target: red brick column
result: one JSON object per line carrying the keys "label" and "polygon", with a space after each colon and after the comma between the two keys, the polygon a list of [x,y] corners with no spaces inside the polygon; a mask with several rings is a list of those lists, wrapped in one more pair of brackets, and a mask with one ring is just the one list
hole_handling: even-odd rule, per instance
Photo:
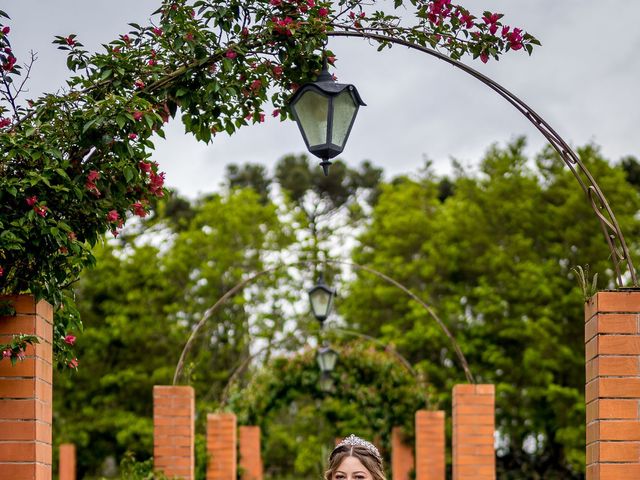
{"label": "red brick column", "polygon": [[400,427],[392,427],[391,450],[391,458],[392,478],[395,480],[411,480],[411,473],[414,469],[414,457],[412,447],[406,443],[405,439]]}
{"label": "red brick column", "polygon": [[59,480],[76,480],[76,449],[74,444],[60,444],[59,449]]}
{"label": "red brick column", "polygon": [[207,480],[236,480],[237,474],[237,423],[236,416],[232,413],[207,414],[207,449],[210,456],[207,471]]}
{"label": "red brick column", "polygon": [[0,480],[50,480],[52,476],[52,327],[53,311],[51,305],[44,301],[36,302],[33,296],[28,295],[0,296],[1,301],[10,300],[16,311],[15,317],[0,317],[0,343],[8,343],[14,334],[20,333],[37,335],[41,343],[27,347],[25,360],[12,366],[8,359],[0,360]]}
{"label": "red brick column", "polygon": [[495,418],[495,390],[494,385],[473,385],[466,384],[455,386],[453,390],[453,480],[494,480],[496,476],[494,442]]}
{"label": "red brick column", "polygon": [[640,479],[640,292],[600,292],[590,299],[585,308],[586,374],[587,444],[587,480],[633,480]]}
{"label": "red brick column", "polygon": [[433,411],[421,410],[416,412],[415,421],[415,426],[416,444],[415,448],[416,456],[416,480],[445,480],[445,411]]}
{"label": "red brick column", "polygon": [[259,426],[240,426],[238,431],[239,449],[240,458],[239,463],[242,474],[242,480],[263,480],[263,466],[261,454],[261,431]]}
{"label": "red brick column", "polygon": [[153,386],[154,444],[154,468],[162,472],[169,477],[176,477],[187,480],[193,480],[195,475],[195,447],[194,443],[195,429],[195,393],[193,388],[189,386]]}

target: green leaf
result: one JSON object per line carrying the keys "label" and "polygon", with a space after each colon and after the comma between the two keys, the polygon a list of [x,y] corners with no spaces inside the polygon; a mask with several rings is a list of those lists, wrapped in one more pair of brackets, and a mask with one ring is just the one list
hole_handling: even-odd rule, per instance
{"label": "green leaf", "polygon": [[93,118],[84,124],[86,125],[83,126],[82,133],[86,133],[86,131],[90,129],[100,118],[99,117],[95,117]]}
{"label": "green leaf", "polygon": [[116,122],[119,128],[123,128],[127,122],[127,117],[121,114],[120,114],[116,116]]}
{"label": "green leaf", "polygon": [[133,179],[135,175],[135,171],[134,170],[131,166],[126,166],[123,172],[125,179],[128,182],[126,183],[130,183],[132,179]]}

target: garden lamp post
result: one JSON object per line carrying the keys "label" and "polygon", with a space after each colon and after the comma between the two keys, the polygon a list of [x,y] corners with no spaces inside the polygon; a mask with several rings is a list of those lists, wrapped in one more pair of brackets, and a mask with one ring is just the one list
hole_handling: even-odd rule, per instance
{"label": "garden lamp post", "polygon": [[336,291],[325,284],[323,274],[320,274],[317,284],[308,291],[309,298],[313,314],[320,323],[321,328],[330,312]]}
{"label": "garden lamp post", "polygon": [[330,160],[342,152],[346,143],[359,108],[366,105],[362,100],[354,85],[337,83],[327,69],[326,57],[323,62],[323,69],[316,81],[302,85],[289,100],[288,105],[300,130],[308,150],[312,154],[320,158],[324,174],[328,175]]}
{"label": "garden lamp post", "polygon": [[325,392],[330,391],[333,387],[333,381],[330,375],[334,369],[338,358],[338,353],[325,344],[324,346],[319,349],[316,357],[321,373],[319,384],[320,389]]}

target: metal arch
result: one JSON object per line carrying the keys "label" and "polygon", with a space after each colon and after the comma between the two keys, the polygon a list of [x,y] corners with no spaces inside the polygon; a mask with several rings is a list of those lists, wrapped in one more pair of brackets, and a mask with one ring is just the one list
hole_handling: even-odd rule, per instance
{"label": "metal arch", "polygon": [[[288,263],[282,263],[255,273],[238,283],[229,290],[204,312],[202,317],[193,330],[182,351],[174,372],[173,385],[177,385],[182,375],[186,358],[190,351],[199,331],[220,307],[233,296],[265,274],[272,273],[280,269],[298,266],[321,263],[317,261],[310,260]],[[475,384],[475,380],[471,372],[468,362],[454,336],[444,323],[430,306],[406,287],[394,279],[373,268],[345,261],[326,259],[322,263],[326,263],[349,266],[372,274],[395,286],[404,292],[412,299],[421,305],[435,321],[448,338],[461,365],[468,383]]]}
{"label": "metal arch", "polygon": [[601,225],[608,246],[615,273],[616,283],[619,289],[624,287],[623,275],[626,273],[620,269],[624,262],[633,287],[639,287],[635,270],[624,236],[613,212],[603,193],[592,175],[574,151],[554,129],[538,114],[524,102],[498,83],[478,71],[435,50],[397,38],[385,35],[356,31],[346,30],[326,32],[328,36],[343,37],[355,37],[397,44],[426,53],[450,64],[477,79],[496,92],[527,118],[542,134],[554,148],[571,171],[589,200],[593,210]]}

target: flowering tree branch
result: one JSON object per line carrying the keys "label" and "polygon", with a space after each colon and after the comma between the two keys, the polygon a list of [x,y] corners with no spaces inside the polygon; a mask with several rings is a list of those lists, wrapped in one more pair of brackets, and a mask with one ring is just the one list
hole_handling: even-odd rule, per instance
{"label": "flowering tree branch", "polygon": [[[67,53],[66,65],[73,74],[64,93],[44,95],[21,106],[16,100],[31,69],[15,92],[9,88],[22,73],[9,43],[10,27],[4,24],[9,17],[0,10],[0,64],[3,84],[0,121],[0,293],[32,292],[56,305],[60,328],[54,344],[67,365],[72,359],[64,339],[70,329],[77,331],[82,326],[64,289],[75,281],[83,268],[94,263],[91,248],[106,230],[117,236],[130,216],[146,217],[155,199],[164,195],[164,174],[150,158],[156,136],[163,138],[166,122],[179,114],[186,130],[202,141],[209,142],[221,131],[230,135],[247,124],[265,122],[267,105],[272,104],[271,116],[289,119],[286,101],[301,84],[314,78],[321,66],[323,54],[335,61],[332,51],[324,49],[329,31],[365,30],[400,38],[447,52],[455,60],[467,54],[484,62],[510,51],[532,51],[538,40],[519,29],[505,25],[501,14],[486,12],[476,18],[465,8],[445,0],[395,0],[391,12],[380,7],[380,2],[357,0],[322,1],[318,0],[164,0],[148,25],[130,24],[131,30],[105,45],[103,52],[89,53],[74,34],[55,37],[54,44]],[[391,45],[383,40],[379,48]]]}

